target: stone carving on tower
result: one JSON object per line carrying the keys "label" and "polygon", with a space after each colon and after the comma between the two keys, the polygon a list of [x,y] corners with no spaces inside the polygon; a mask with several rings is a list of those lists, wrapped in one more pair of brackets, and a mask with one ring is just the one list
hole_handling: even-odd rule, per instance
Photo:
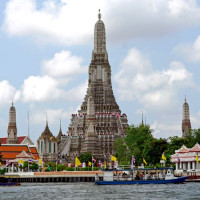
{"label": "stone carving on tower", "polygon": [[111,154],[114,154],[113,145],[115,141],[118,137],[125,137],[125,130],[128,126],[127,118],[126,114],[121,114],[121,111],[115,99],[112,88],[111,79],[111,68],[108,59],[108,54],[106,48],[106,36],[104,23],[101,19],[101,15],[99,10],[98,19],[95,25],[94,32],[94,49],[92,53],[92,57],[88,72],[89,76],[88,82],[88,86],[85,97],[80,109],[77,114],[72,114],[71,122],[67,131],[68,135],[67,139],[62,144],[59,148],[59,154],[66,158],[66,160],[70,162],[74,162],[74,158],[81,153],[88,152],[92,153],[96,158],[104,160],[109,160]]}
{"label": "stone carving on tower", "polygon": [[185,101],[182,108],[182,137],[186,137],[188,133],[191,128],[190,115],[189,106],[186,100],[186,99],[185,97]]}
{"label": "stone carving on tower", "polygon": [[16,118],[16,110],[13,104],[13,103],[12,101],[12,106],[10,107],[9,114],[9,120],[8,129],[7,134],[8,132],[7,144],[17,144],[18,142],[17,137],[17,133]]}

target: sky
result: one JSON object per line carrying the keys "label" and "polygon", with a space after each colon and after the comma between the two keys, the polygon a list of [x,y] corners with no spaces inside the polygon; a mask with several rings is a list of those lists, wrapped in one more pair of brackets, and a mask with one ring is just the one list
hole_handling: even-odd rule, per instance
{"label": "sky", "polygon": [[[167,138],[173,136],[181,136],[182,106],[186,97],[190,107],[191,120],[192,128],[200,128],[200,20],[200,0],[194,0],[59,0],[0,0],[0,137],[7,137],[9,109],[13,100],[16,109],[17,119],[18,136],[28,134],[35,143],[44,130],[47,118],[51,132],[56,136],[60,127],[60,118],[63,133],[66,133],[71,119],[71,114],[77,113],[86,93],[88,74],[88,67],[90,63],[93,48],[94,26],[97,20],[98,11],[100,8],[106,31],[106,44],[112,72],[112,82],[115,98],[123,113],[127,114],[129,124],[140,125],[143,111],[146,121],[154,131],[153,135],[157,138]],[[29,132],[28,129],[28,112],[29,114]]]}

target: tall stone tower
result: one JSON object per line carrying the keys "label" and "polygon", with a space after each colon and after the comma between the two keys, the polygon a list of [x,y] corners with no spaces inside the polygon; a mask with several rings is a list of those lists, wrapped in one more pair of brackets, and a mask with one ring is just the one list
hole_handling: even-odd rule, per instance
{"label": "tall stone tower", "polygon": [[125,130],[128,126],[126,114],[121,114],[121,111],[115,99],[112,88],[111,79],[111,68],[109,64],[108,58],[108,54],[106,48],[106,36],[104,23],[101,19],[101,15],[99,10],[98,19],[95,25],[94,32],[94,49],[92,53],[92,57],[88,73],[89,75],[88,86],[84,100],[82,103],[81,108],[78,112],[78,114],[72,114],[72,118],[68,130],[68,136],[65,142],[63,142],[59,149],[59,154],[66,158],[67,162],[68,161],[74,162],[74,158],[81,153],[88,152],[92,153],[94,157],[104,160],[109,160],[112,153],[114,155],[113,144],[118,137],[125,137]]}
{"label": "tall stone tower", "polygon": [[18,140],[17,142],[17,133],[16,118],[16,111],[14,106],[12,102],[12,106],[10,107],[9,114],[9,120],[8,129],[7,134],[8,132],[7,144],[17,144]]}
{"label": "tall stone tower", "polygon": [[186,137],[189,131],[189,129],[191,129],[190,115],[189,106],[186,100],[186,99],[185,97],[185,101],[182,108],[182,137]]}

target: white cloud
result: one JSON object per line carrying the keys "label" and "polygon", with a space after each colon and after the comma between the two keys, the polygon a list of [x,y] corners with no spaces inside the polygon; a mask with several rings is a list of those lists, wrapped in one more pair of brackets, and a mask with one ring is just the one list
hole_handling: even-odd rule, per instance
{"label": "white cloud", "polygon": [[12,101],[17,101],[20,97],[20,91],[18,91],[11,85],[10,84],[7,80],[4,80],[0,82],[0,106],[7,105],[7,104],[11,104]]}
{"label": "white cloud", "polygon": [[154,136],[158,138],[163,137],[163,138],[167,138],[172,136],[177,135],[178,132],[179,137],[183,136],[181,134],[181,125],[177,123],[172,123],[174,122],[167,123],[165,120],[165,123],[163,123],[159,121],[154,121],[154,122],[151,126],[152,129],[155,130],[153,133]]}
{"label": "white cloud", "polygon": [[64,92],[64,91],[58,88],[58,83],[52,78],[46,75],[46,76],[41,77],[39,76],[31,76],[24,80],[24,83],[22,87],[22,98],[25,102],[34,101],[39,101],[37,102],[44,101],[48,101],[55,100],[61,97]]}
{"label": "white cloud", "polygon": [[47,61],[44,61],[42,65],[42,70],[43,74],[53,77],[57,77],[56,78],[60,77],[64,77],[65,80],[73,79],[73,77],[78,75],[79,74],[86,73],[87,71],[87,67],[85,67],[81,66],[82,58],[77,56],[72,55],[70,51],[64,51],[64,50],[60,52],[55,54],[53,58]]}
{"label": "white cloud", "polygon": [[31,111],[32,113],[30,117],[31,123],[36,124],[45,124],[46,120],[46,116],[49,123],[50,124],[54,125],[59,123],[60,121],[60,119],[65,119],[67,116],[69,119],[68,112],[66,111],[63,110],[65,109],[51,109],[39,110],[36,108],[35,108],[36,110]]}
{"label": "white cloud", "polygon": [[21,87],[22,93],[22,100],[25,102],[45,102],[59,100],[75,101],[79,101],[83,98],[86,91],[87,86],[87,82],[83,83],[79,83],[78,85],[73,88],[68,89],[67,87],[69,81],[73,81],[75,83],[75,79],[80,75],[86,74],[87,70],[87,67],[81,66],[82,58],[72,55],[70,51],[63,51],[56,53],[52,59],[44,61],[41,66],[42,76],[31,76],[24,80],[22,88]]}
{"label": "white cloud", "polygon": [[179,53],[189,60],[192,61],[200,61],[200,34],[193,43],[187,44],[182,44],[178,45],[175,49],[175,51]]}
{"label": "white cloud", "polygon": [[184,66],[181,62],[175,61],[171,63],[168,69],[158,70],[154,70],[149,60],[143,55],[135,48],[134,48],[129,51],[127,56],[122,63],[119,72],[115,73],[114,79],[118,85],[118,93],[121,100],[131,101],[135,99],[143,105],[143,107],[158,109],[168,109],[168,107],[176,104],[177,98],[177,94],[180,89],[186,87],[192,87],[192,74],[186,70]]}
{"label": "white cloud", "polygon": [[43,2],[41,8],[37,5],[36,0],[9,0],[5,10],[5,19],[3,25],[3,29],[11,36],[32,36],[41,42],[45,42],[64,45],[79,44],[84,44],[89,42],[93,32],[94,24],[97,19],[97,10],[101,8],[104,22],[106,22],[108,35],[111,40],[120,41],[125,41],[137,37],[153,37],[168,34],[177,30],[200,24],[200,9],[196,0],[159,0],[161,1],[153,0],[144,0],[136,1],[120,0],[116,1],[110,0],[74,0],[63,0],[59,1],[47,0]]}

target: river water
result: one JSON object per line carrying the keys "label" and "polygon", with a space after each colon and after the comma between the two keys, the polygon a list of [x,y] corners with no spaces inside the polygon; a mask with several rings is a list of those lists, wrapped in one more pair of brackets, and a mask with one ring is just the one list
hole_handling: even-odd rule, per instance
{"label": "river water", "polygon": [[0,199],[5,200],[9,200],[11,199],[16,200],[39,199],[44,200],[57,199],[62,200],[62,199],[85,200],[90,199],[94,200],[98,200],[105,199],[105,200],[112,199],[133,199],[137,200],[141,199],[153,200],[157,199],[162,200],[200,200],[200,183],[169,184],[161,185],[152,185],[154,184],[146,185],[127,185],[105,186],[99,186],[92,183],[30,183],[22,183],[22,186],[8,187],[0,187]]}

